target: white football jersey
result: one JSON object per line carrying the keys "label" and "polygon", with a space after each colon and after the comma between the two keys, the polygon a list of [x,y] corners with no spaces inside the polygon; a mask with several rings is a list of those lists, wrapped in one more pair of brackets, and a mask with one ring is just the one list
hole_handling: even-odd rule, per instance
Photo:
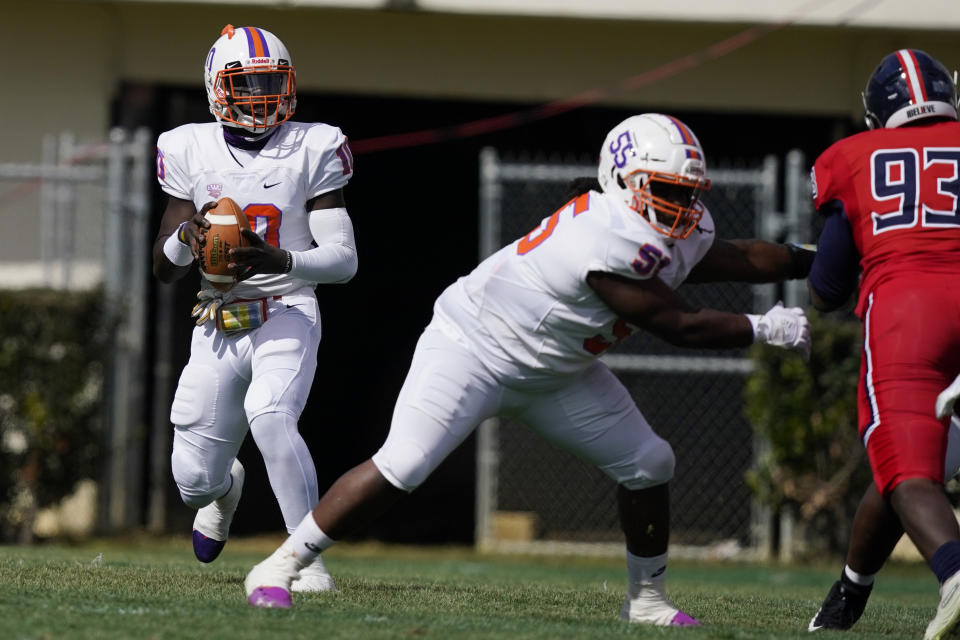
{"label": "white football jersey", "polygon": [[[314,197],[343,187],[352,175],[353,162],[346,138],[339,128],[321,123],[304,123],[289,121],[282,124],[260,151],[249,151],[227,145],[220,123],[187,124],[160,134],[157,145],[157,176],[163,191],[175,197],[192,201],[198,210],[205,204],[229,196],[244,210],[252,228],[269,244],[293,251],[309,250],[313,242],[308,223],[307,201]],[[231,291],[236,297],[250,299],[289,293],[312,283],[284,274],[259,274],[237,284]],[[204,289],[212,286],[204,279]]]}
{"label": "white football jersey", "polygon": [[610,272],[634,279],[658,277],[675,290],[712,245],[715,236],[712,218],[706,209],[697,229],[684,240],[674,240],[655,231],[640,215],[615,198],[592,191],[569,202],[527,235],[486,258],[476,269],[447,288],[438,299],[434,309],[439,319],[474,351],[478,357],[506,383],[526,387],[548,387],[557,375],[573,374],[587,366],[613,344],[628,336],[634,330],[601,301],[585,279],[590,271]]}

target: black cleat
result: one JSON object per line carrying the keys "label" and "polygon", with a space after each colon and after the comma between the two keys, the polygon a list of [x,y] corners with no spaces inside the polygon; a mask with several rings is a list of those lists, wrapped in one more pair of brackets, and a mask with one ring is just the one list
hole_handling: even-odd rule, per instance
{"label": "black cleat", "polygon": [[808,625],[808,631],[816,631],[822,629],[847,630],[857,622],[863,613],[873,585],[861,586],[844,581],[838,580],[832,586],[823,603]]}

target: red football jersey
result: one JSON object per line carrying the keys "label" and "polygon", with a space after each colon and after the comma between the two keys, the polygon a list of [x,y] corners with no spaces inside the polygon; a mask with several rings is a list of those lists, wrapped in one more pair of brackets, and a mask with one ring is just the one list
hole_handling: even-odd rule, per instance
{"label": "red football jersey", "polygon": [[960,273],[960,123],[952,121],[930,125],[866,131],[838,141],[819,156],[814,165],[812,177],[814,203],[817,209],[834,201],[841,202],[851,227],[863,271],[856,313],[862,316],[866,298],[876,285],[888,279],[922,273]]}

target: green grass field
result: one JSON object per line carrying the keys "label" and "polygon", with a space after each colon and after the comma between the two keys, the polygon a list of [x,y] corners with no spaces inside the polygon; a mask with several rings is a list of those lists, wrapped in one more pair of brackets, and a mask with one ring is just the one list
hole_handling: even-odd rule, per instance
{"label": "green grass field", "polygon": [[[385,638],[496,638],[521,639],[667,637],[748,639],[771,638],[810,638],[805,626],[840,569],[839,560],[823,566],[790,567],[671,561],[669,587],[672,600],[705,624],[698,629],[663,629],[623,623],[616,619],[626,582],[620,559],[479,555],[465,548],[397,548],[366,544],[344,544],[326,553],[327,564],[338,583],[339,593],[295,595],[291,610],[259,610],[245,604],[242,582],[248,568],[271,552],[280,539],[233,539],[217,562],[204,566],[194,560],[188,539],[89,542],[74,546],[0,547],[0,639],[47,639],[182,638],[201,639],[294,638],[362,640]],[[885,568],[865,614],[853,631],[845,634],[821,632],[820,637],[881,638],[919,638],[939,599],[934,579],[923,565],[895,565]]]}

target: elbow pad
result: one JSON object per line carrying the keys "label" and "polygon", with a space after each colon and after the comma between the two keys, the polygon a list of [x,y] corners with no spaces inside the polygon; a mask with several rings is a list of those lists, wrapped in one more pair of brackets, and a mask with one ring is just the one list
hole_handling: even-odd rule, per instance
{"label": "elbow pad", "polygon": [[828,215],[818,242],[818,252],[807,277],[810,288],[827,303],[838,306],[842,305],[857,288],[860,269],[860,256],[853,237],[851,227],[842,208],[838,207]]}
{"label": "elbow pad", "polygon": [[289,273],[296,278],[317,283],[341,283],[349,281],[357,272],[358,260],[352,223],[345,208],[338,208],[314,210],[309,213],[309,225],[311,234],[318,246],[306,251],[291,251],[292,265]]}

